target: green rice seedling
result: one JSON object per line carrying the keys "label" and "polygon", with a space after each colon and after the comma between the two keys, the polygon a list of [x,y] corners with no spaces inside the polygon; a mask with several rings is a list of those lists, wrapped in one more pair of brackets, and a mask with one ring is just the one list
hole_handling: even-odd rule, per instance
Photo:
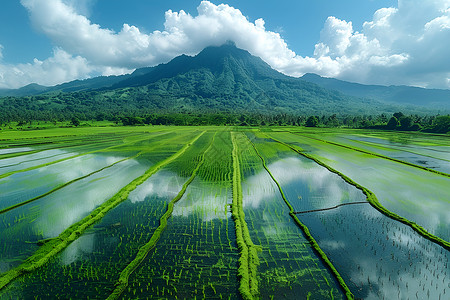
{"label": "green rice seedling", "polygon": [[204,132],[203,132],[198,135],[189,143],[182,148],[175,154],[165,160],[154,165],[143,175],[137,178],[120,190],[116,195],[96,209],[89,215],[80,221],[70,227],[61,233],[58,238],[53,240],[42,247],[24,263],[17,267],[1,275],[0,280],[0,290],[16,278],[26,273],[31,272],[39,268],[48,262],[48,260],[68,246],[69,243],[77,239],[86,229],[99,220],[109,211],[123,201],[126,200],[129,193],[146,180],[158,170],[180,156],[189,147],[191,143],[195,142]]}
{"label": "green rice seedling", "polygon": [[[352,146],[350,146],[330,141],[317,138],[318,137],[307,136],[307,138],[312,139],[314,139],[321,142],[326,143],[340,147],[356,151],[384,159],[407,165],[416,168],[424,170],[430,172],[438,174],[443,176],[450,177],[450,174],[438,171],[439,170],[432,169],[419,165],[406,161],[383,155],[365,150]],[[304,136],[305,138],[305,135],[301,135]]]}
{"label": "green rice seedling", "polygon": [[301,155],[314,161],[318,164],[326,168],[330,171],[338,175],[342,178],[348,183],[354,186],[362,191],[366,196],[368,201],[372,206],[385,215],[393,219],[409,226],[418,233],[422,236],[440,245],[446,249],[450,251],[450,243],[447,241],[441,238],[431,234],[418,224],[396,214],[388,210],[380,204],[377,198],[374,193],[365,187],[357,183],[350,178],[320,160],[309,154],[300,151],[294,147],[279,140],[272,138],[275,141],[282,144],[296,152]]}
{"label": "green rice seedling", "polygon": [[[117,299],[121,295],[128,285],[128,279],[130,275],[139,265],[145,258],[150,250],[155,246],[157,242],[160,238],[162,232],[167,225],[167,220],[171,215],[173,211],[174,204],[179,201],[184,194],[189,184],[193,181],[197,174],[198,170],[202,164],[204,160],[204,153],[201,159],[198,163],[197,167],[193,171],[191,176],[186,182],[183,186],[181,190],[178,194],[169,204],[166,213],[162,216],[160,220],[160,224],[153,234],[150,240],[145,245],[140,248],[138,253],[135,259],[120,273],[118,284],[116,284],[116,288],[108,298],[109,299]],[[168,278],[166,278],[166,283],[168,286]],[[210,147],[209,147],[204,151],[207,152]],[[213,144],[211,142],[210,146]],[[163,276],[164,278],[164,271]]]}
{"label": "green rice seedling", "polygon": [[[252,230],[258,237],[261,236],[266,240],[261,240],[261,245],[268,245],[271,255],[268,266],[261,269],[266,270],[276,269],[278,267],[284,270],[295,270],[293,266],[297,266],[296,258],[302,254],[298,252],[298,248],[294,249],[294,241],[301,243],[307,243],[306,240],[302,241],[302,237],[297,233],[298,229],[297,225],[288,218],[289,210],[283,208],[286,217],[282,217],[280,208],[286,205],[285,201],[280,197],[279,190],[277,186],[264,168],[260,157],[248,139],[240,142],[240,145],[247,143],[249,148],[249,153],[247,156],[253,155],[251,159],[252,165],[261,169],[263,173],[261,171],[248,173],[247,185],[253,181],[253,177],[257,178],[259,185],[264,187],[265,192],[262,196],[257,194],[249,197],[249,201],[254,197],[253,209],[248,209],[251,213],[251,219],[258,220],[258,224],[252,226],[262,228],[262,231]],[[323,280],[322,275],[319,276],[314,274],[308,273],[291,285],[287,286],[282,284],[273,286],[274,291],[278,293],[283,290],[286,293],[293,293],[298,296],[302,293],[308,292],[308,288],[315,291],[315,296],[327,297],[328,290],[320,284],[320,289],[316,289],[319,281]],[[298,282],[302,280],[310,280],[305,277],[311,277],[316,286],[307,284],[300,285]],[[328,272],[323,265],[321,271],[329,276]],[[267,271],[264,271],[260,276],[267,276]],[[268,212],[264,215],[261,215],[261,211]],[[267,152],[271,156],[274,152]],[[262,209],[267,205],[269,209]],[[266,250],[261,254],[265,256]],[[280,153],[283,158],[285,153]],[[270,293],[265,290],[265,294]]]}
{"label": "green rice seedling", "polygon": [[[368,225],[356,225],[354,228],[365,228],[365,232],[356,234],[355,239],[355,241],[360,242],[362,238],[364,238],[370,234],[372,232],[368,229],[374,228],[377,226],[366,224]],[[317,232],[321,233],[320,226],[321,228],[320,224],[318,227],[318,222],[312,223],[309,221],[314,219],[314,218],[311,213],[311,217],[308,217],[308,214],[303,217],[302,215],[303,220],[302,222],[308,221],[314,229],[317,235]],[[342,229],[338,229],[339,232],[346,232],[345,235],[346,237],[350,238],[349,234],[348,233],[349,230],[353,229],[353,228],[353,226],[347,226],[345,230],[342,231]],[[334,228],[336,228],[336,226],[323,223],[323,218],[321,221],[323,224],[324,228],[325,228],[329,231]],[[345,213],[341,218],[336,219],[336,221],[339,221],[337,225],[344,221],[348,221],[347,220]],[[383,248],[387,246],[385,241],[387,236],[378,241],[379,246],[384,244]],[[342,265],[341,268],[340,272],[344,272],[347,278],[348,274],[346,268],[342,268]],[[391,241],[390,243],[394,248],[398,247],[398,243]],[[381,278],[383,278],[379,276],[374,278],[372,277],[370,278],[370,282],[376,281],[377,279]],[[393,260],[394,262],[398,262],[399,261],[398,257],[394,256]],[[346,242],[343,244],[352,244],[356,245],[355,242]],[[368,238],[365,243],[367,246],[367,241],[375,240],[372,238]],[[399,294],[400,292],[404,293],[406,289],[402,291],[401,288],[397,287],[399,290]],[[395,269],[397,270],[395,274],[398,275],[398,274],[400,270],[399,268]],[[329,245],[327,248],[328,254],[329,256],[330,250]],[[379,255],[381,254],[375,253],[372,255]],[[360,250],[362,249],[359,250],[355,252],[364,252]],[[384,232],[384,235],[386,235],[386,232],[383,228]],[[319,239],[318,241],[319,245],[321,242]],[[358,293],[361,291],[358,287]],[[357,214],[358,218],[361,214]],[[383,249],[378,249],[380,250],[376,252],[379,252]],[[366,277],[366,285],[367,283],[367,275]],[[379,286],[383,285],[379,282]],[[361,294],[357,294],[359,298]],[[333,215],[337,215],[335,212],[334,214],[330,214]],[[349,255],[354,258],[354,255]],[[355,223],[355,220],[351,221]],[[402,265],[406,265],[404,262]],[[363,268],[359,269],[357,270],[363,270],[361,269]],[[356,206],[351,206],[355,207],[356,210]],[[329,214],[331,213],[327,213],[327,215]],[[390,227],[386,227],[386,229],[388,228]],[[330,240],[328,237],[328,241]],[[351,263],[348,265],[352,265]],[[392,257],[392,252],[391,255]],[[370,254],[369,257],[371,256]],[[385,256],[380,256],[383,257]]]}
{"label": "green rice seedling", "polygon": [[132,159],[136,159],[138,157],[143,153],[139,151],[139,153],[131,157],[128,157],[117,161],[111,164],[85,175],[74,179],[58,186],[47,192],[38,196],[32,198],[0,210],[0,214],[5,213],[16,208],[27,204],[42,198],[53,193],[54,192],[59,190],[73,183],[89,177],[104,170],[114,166],[115,165],[124,161]]}
{"label": "green rice seedling", "polygon": [[[60,159],[43,164],[35,166],[20,170],[8,172],[6,173],[0,174],[0,179],[3,178],[16,174],[20,172],[24,172],[33,170],[41,168],[47,166],[62,162],[67,160],[76,158],[84,155],[98,152],[102,151],[106,151],[123,146],[124,145],[114,145],[116,146],[111,146],[104,149],[98,150],[94,150],[87,152]],[[133,141],[126,143],[127,144],[135,144],[136,142],[137,141]],[[146,136],[145,138],[141,138],[141,140],[144,140],[148,138]]]}
{"label": "green rice seedling", "polygon": [[257,252],[259,248],[254,245],[250,237],[242,206],[241,169],[239,163],[239,152],[236,140],[235,133],[232,133],[232,138],[233,150],[232,154],[233,160],[233,193],[232,214],[235,222],[236,234],[236,238],[240,254],[238,273],[240,280],[240,284],[239,291],[244,299],[252,299],[258,296],[259,292],[258,290],[257,267],[259,265],[259,261]]}

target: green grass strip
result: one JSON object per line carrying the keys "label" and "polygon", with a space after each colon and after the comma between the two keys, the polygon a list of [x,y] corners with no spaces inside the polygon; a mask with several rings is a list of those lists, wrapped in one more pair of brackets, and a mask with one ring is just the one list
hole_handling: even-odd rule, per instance
{"label": "green grass strip", "polygon": [[[20,145],[13,147],[0,147],[0,149],[17,148],[17,147],[32,146],[48,144],[55,146],[51,147],[42,149],[23,151],[17,152],[12,153],[0,154],[0,160],[5,159],[11,158],[38,153],[40,152],[52,150],[65,148],[72,147],[77,147],[77,145],[81,145],[82,142],[86,142],[86,139],[82,138],[76,140],[71,140],[70,143],[77,142],[76,144],[63,144],[68,141],[44,142],[37,143],[31,144]],[[119,140],[125,136],[120,135],[116,135],[112,140],[111,138],[99,140],[94,142],[90,141],[89,140],[89,144],[99,144],[113,142]],[[85,137],[90,137],[89,135]]]}
{"label": "green grass strip", "polygon": [[367,199],[372,206],[380,212],[390,218],[397,221],[409,226],[420,235],[425,238],[441,246],[446,250],[450,250],[450,243],[447,241],[432,234],[427,231],[421,226],[416,223],[398,215],[388,210],[380,204],[375,194],[371,191],[365,187],[357,183],[345,175],[331,167],[314,157],[308,154],[302,152],[290,145],[271,137],[268,137],[279,143],[284,145],[299,154],[305,157],[314,161],[318,164],[326,168],[330,171],[338,175],[342,178],[348,183],[354,186],[362,191],[366,195]]}
{"label": "green grass strip", "polygon": [[203,131],[184,146],[177,152],[164,160],[157,163],[148,169],[144,174],[130,182],[111,198],[97,208],[86,217],[69,227],[57,237],[47,242],[22,264],[15,268],[3,273],[0,277],[0,290],[20,276],[33,271],[39,268],[45,264],[54,256],[66,248],[69,244],[75,240],[89,227],[100,220],[112,209],[127,199],[129,194],[139,185],[143,183],[161,168],[178,158],[181,155],[198,139],[206,132]]}
{"label": "green grass strip", "polygon": [[[119,163],[130,159],[134,159],[138,157],[144,153],[144,151],[142,151],[137,154],[133,156],[126,158],[123,159],[88,174],[72,180],[57,187],[43,194],[38,196],[22,202],[0,210],[0,214],[4,213],[32,202],[42,198],[73,183],[86,178],[90,176],[100,172],[115,165]],[[146,153],[151,151],[153,149],[160,146],[159,144],[151,146],[145,150]],[[169,142],[173,140],[175,140],[179,137],[175,137],[167,140],[166,142]]]}
{"label": "green grass strip", "polygon": [[155,247],[167,225],[167,220],[171,217],[175,203],[179,201],[185,193],[187,188],[195,178],[199,169],[202,165],[205,159],[205,155],[210,149],[213,143],[215,135],[214,135],[209,146],[203,153],[201,159],[193,171],[191,176],[184,184],[180,191],[168,204],[167,210],[160,219],[160,224],[154,232],[148,242],[140,248],[134,260],[129,263],[126,268],[122,271],[116,284],[114,290],[107,299],[118,299],[128,286],[129,277],[143,261],[150,251]]}
{"label": "green grass strip", "polygon": [[[20,170],[8,172],[0,175],[0,179],[10,176],[14,174],[33,170],[37,169],[51,165],[68,160],[72,159],[89,154],[90,154],[103,151],[107,151],[115,148],[137,143],[144,140],[148,139],[148,137],[118,145],[112,146],[106,148],[94,150],[87,152],[64,158],[50,162],[43,164],[35,166]],[[159,135],[158,136],[167,134],[170,132],[166,132]]]}
{"label": "green grass strip", "polygon": [[297,217],[293,207],[287,199],[280,185],[270,171],[266,164],[264,159],[259,152],[253,142],[252,143],[249,138],[250,143],[261,160],[264,168],[270,176],[277,186],[280,193],[284,201],[290,210],[289,214],[294,220],[301,229],[313,248],[316,252],[323,262],[329,269],[338,281],[340,287],[348,299],[354,299],[354,295],[353,295],[342,277],[326,255],[320,247],[314,238],[311,234],[307,226],[302,223]]}
{"label": "green grass strip", "polygon": [[406,165],[424,170],[430,172],[441,175],[446,177],[450,177],[450,174],[432,169],[405,161],[404,161],[394,158],[380,154],[375,153],[354,147],[341,144],[313,137],[302,135],[298,133],[289,131],[289,133],[297,135],[322,142],[325,143],[344,148],[370,155],[384,159],[392,161]]}
{"label": "green grass strip", "polygon": [[102,171],[122,162],[130,159],[134,159],[140,156],[143,152],[142,151],[137,154],[133,156],[125,158],[99,169],[88,174],[74,179],[70,181],[60,185],[53,189],[41,195],[35,197],[16,204],[0,210],[0,214],[2,214],[32,202],[42,198],[51,194],[69,185],[78,181],[86,178]]}
{"label": "green grass strip", "polygon": [[243,209],[243,198],[241,182],[241,170],[239,162],[239,155],[238,146],[236,140],[235,134],[233,131],[231,135],[233,147],[232,153],[233,163],[233,196],[231,210],[232,216],[235,223],[237,245],[240,253],[238,271],[238,275],[240,282],[239,287],[239,291],[244,300],[259,298],[259,292],[257,276],[257,268],[259,264],[259,260],[257,252],[260,248],[253,244],[250,235],[247,224],[245,220],[245,215]]}
{"label": "green grass strip", "polygon": [[36,153],[45,151],[49,150],[58,149],[56,148],[50,148],[52,149],[48,149],[30,150],[21,152],[17,152],[5,154],[3,154],[0,156],[0,160],[5,159],[17,157],[21,156],[34,154]]}

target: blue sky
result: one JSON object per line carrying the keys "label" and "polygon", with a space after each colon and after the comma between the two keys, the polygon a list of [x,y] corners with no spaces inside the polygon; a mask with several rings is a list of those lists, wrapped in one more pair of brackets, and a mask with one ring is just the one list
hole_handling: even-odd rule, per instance
{"label": "blue sky", "polygon": [[45,85],[52,85],[67,81],[101,74],[107,75],[128,73],[139,67],[149,66],[165,62],[180,54],[194,55],[209,45],[218,45],[227,40],[233,40],[238,46],[263,59],[275,69],[292,76],[300,76],[308,72],[366,84],[401,84],[441,88],[450,88],[450,60],[447,52],[450,47],[450,0],[374,0],[258,1],[254,0],[234,1],[185,1],[173,0],[159,1],[135,0],[1,0],[0,8],[0,88],[14,88],[34,82]]}

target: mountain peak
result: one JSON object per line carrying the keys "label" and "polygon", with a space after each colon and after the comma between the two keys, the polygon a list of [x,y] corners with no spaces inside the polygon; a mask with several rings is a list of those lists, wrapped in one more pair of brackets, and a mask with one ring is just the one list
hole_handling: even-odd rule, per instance
{"label": "mountain peak", "polygon": [[236,58],[247,59],[253,57],[249,52],[243,49],[238,48],[234,42],[229,41],[219,46],[209,46],[205,48],[196,56],[201,58],[206,56],[209,59],[219,59],[225,57],[231,56]]}
{"label": "mountain peak", "polygon": [[183,55],[176,57],[166,64],[161,64],[155,67],[136,70],[134,74],[140,76],[135,76],[113,86],[112,88],[116,88],[128,86],[141,86],[150,84],[164,78],[170,78],[198,70],[207,70],[214,75],[222,74],[227,70],[233,73],[258,78],[285,78],[288,77],[274,70],[260,58],[252,55],[247,51],[236,47],[235,43],[229,41],[220,46],[210,46],[205,48],[195,56],[189,56]]}

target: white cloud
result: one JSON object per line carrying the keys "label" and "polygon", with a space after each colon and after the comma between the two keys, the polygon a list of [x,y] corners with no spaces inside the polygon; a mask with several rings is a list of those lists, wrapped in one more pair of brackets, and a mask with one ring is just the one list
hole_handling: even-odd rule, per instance
{"label": "white cloud", "polygon": [[[197,9],[197,15],[193,16],[183,11],[175,12],[170,10],[165,13],[164,30],[146,34],[134,25],[124,24],[119,33],[91,22],[86,15],[89,11],[92,1],[86,0],[79,2],[71,0],[20,0],[29,12],[30,18],[35,27],[51,39],[65,53],[72,58],[63,60],[85,77],[92,70],[108,75],[124,73],[138,67],[155,65],[167,61],[180,54],[194,55],[208,45],[219,45],[232,39],[238,47],[245,49],[254,55],[259,56],[274,68],[288,75],[297,76],[312,72],[325,76],[364,83],[391,84],[409,84],[434,87],[450,87],[450,60],[447,53],[450,48],[450,0],[399,0],[397,8],[382,8],[375,12],[372,19],[364,23],[361,32],[354,31],[352,22],[330,16],[326,21],[312,57],[301,57],[290,49],[280,34],[266,30],[264,19],[258,19],[253,22],[243,15],[241,11],[226,4],[216,5],[202,0]],[[14,85],[2,79],[0,70],[0,85]],[[22,83],[33,79],[29,76],[22,79]],[[56,62],[54,58],[49,58],[45,63]],[[71,76],[59,76],[60,80],[65,80]],[[86,67],[80,69],[82,60]],[[39,69],[38,64],[34,63],[35,70]]]}
{"label": "white cloud", "polygon": [[0,88],[17,88],[32,83],[37,83],[43,85],[49,86],[58,84],[62,82],[74,80],[80,78],[85,78],[93,70],[85,59],[79,56],[74,57],[63,50],[58,48],[54,50],[53,56],[43,61],[36,59],[31,63],[14,65],[0,64]]}

